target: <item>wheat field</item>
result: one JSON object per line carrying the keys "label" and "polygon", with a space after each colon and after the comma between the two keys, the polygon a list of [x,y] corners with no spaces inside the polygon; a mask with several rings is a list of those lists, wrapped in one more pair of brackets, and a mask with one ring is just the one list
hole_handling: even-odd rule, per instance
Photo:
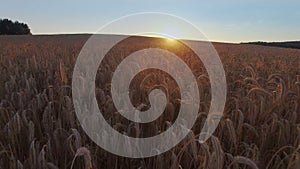
{"label": "wheat field", "polygon": [[224,168],[243,169],[300,169],[300,50],[294,49],[259,46],[256,45],[213,43],[221,58],[226,74],[228,93],[224,115],[217,129],[209,140],[202,144],[197,141],[210,105],[210,86],[207,73],[201,62],[193,57],[193,53],[183,47],[174,48],[163,44],[161,39],[136,37],[128,39],[126,43],[121,43],[107,54],[97,73],[95,90],[99,107],[102,111],[105,118],[113,128],[126,135],[134,137],[149,137],[166,130],[175,121],[179,107],[180,92],[176,83],[163,72],[156,70],[142,71],[133,81],[131,87],[131,101],[141,109],[146,109],[148,103],[145,94],[155,87],[163,88],[171,97],[163,114],[159,119],[148,124],[140,124],[132,122],[122,117],[116,110],[111,99],[110,88],[110,81],[114,70],[124,57],[146,45],[151,45],[170,50],[179,55],[189,66],[197,78],[201,100],[199,116],[190,134],[170,151],[154,157],[141,159],[132,159],[117,156],[105,151],[94,143],[85,133],[77,120],[73,106],[71,85],[73,69],[78,55],[89,35],[60,35],[58,36],[0,36],[0,169],[98,169],[102,168],[119,169],[150,169],[154,168],[161,169],[220,169]]}

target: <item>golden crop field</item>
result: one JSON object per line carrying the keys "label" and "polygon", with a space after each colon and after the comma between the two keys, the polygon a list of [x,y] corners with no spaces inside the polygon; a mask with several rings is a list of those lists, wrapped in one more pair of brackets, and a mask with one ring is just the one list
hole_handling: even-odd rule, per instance
{"label": "golden crop field", "polygon": [[[106,151],[98,146],[86,135],[76,117],[72,99],[72,74],[75,63],[81,49],[90,35],[66,35],[48,36],[0,36],[0,169],[95,169],[106,168],[117,169],[144,169],[148,168],[167,169],[220,169],[224,168],[243,169],[300,169],[300,50],[244,44],[213,43],[221,59],[226,73],[227,87],[227,98],[224,114],[218,127],[211,138],[203,144],[198,143],[198,138],[209,109],[211,100],[210,85],[207,73],[200,60],[194,57],[194,53],[182,45],[167,45],[161,38],[132,37],[114,47],[105,57],[99,68],[96,78],[96,94],[99,107],[108,123],[121,133],[133,137],[149,137],[165,131],[175,121],[179,109],[180,91],[174,80],[167,74],[158,70],[145,70],[133,79],[130,88],[130,99],[135,106],[142,110],[149,108],[147,93],[154,88],[163,89],[170,97],[164,113],[156,120],[150,123],[143,124],[135,123],[121,116],[114,106],[110,91],[110,82],[114,71],[120,62],[131,53],[146,46],[156,47],[171,51],[185,61],[197,79],[201,100],[200,110],[196,123],[186,138],[168,152],[150,158],[134,159],[117,156]],[[101,35],[109,40],[111,35]]]}

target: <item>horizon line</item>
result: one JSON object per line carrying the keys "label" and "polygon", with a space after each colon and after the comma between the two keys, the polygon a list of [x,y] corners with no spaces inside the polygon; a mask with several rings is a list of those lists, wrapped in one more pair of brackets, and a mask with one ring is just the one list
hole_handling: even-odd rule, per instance
{"label": "horizon line", "polygon": [[[102,35],[121,36],[136,36],[141,37],[158,38],[163,38],[167,39],[167,37],[158,36],[142,35],[137,35],[119,34],[101,33],[83,32],[57,32],[53,33],[33,33],[29,35],[32,36],[48,36],[71,35]],[[238,42],[222,40],[206,40],[187,38],[179,38],[174,40],[178,40],[195,41],[209,42],[222,43],[240,44],[255,43],[263,42],[261,43],[277,43],[296,42],[300,42],[300,38],[299,40],[292,39],[294,40],[282,40],[274,41],[264,40],[246,41],[238,41]],[[5,36],[9,36],[11,35],[7,35]]]}

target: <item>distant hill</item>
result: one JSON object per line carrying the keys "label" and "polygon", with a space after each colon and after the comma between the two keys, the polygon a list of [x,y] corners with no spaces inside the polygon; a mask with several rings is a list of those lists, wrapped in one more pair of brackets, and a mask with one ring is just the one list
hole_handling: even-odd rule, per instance
{"label": "distant hill", "polygon": [[261,45],[265,46],[278,47],[289,48],[300,49],[300,41],[292,41],[290,42],[255,42],[241,43],[244,44],[250,44]]}

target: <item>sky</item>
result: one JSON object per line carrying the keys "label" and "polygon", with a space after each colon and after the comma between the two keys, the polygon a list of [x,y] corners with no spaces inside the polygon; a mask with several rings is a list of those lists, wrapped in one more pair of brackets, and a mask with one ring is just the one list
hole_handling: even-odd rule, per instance
{"label": "sky", "polygon": [[[0,18],[7,18],[24,22],[28,24],[33,34],[89,33],[94,33],[102,26],[118,18],[135,13],[142,12],[160,12],[175,15],[185,19],[197,26],[206,36],[210,41],[229,42],[268,41],[283,41],[300,40],[300,0],[285,0],[280,1],[274,0],[209,0],[132,0],[53,0],[8,0],[1,2],[0,9]],[[190,40],[193,37],[185,37]]]}

